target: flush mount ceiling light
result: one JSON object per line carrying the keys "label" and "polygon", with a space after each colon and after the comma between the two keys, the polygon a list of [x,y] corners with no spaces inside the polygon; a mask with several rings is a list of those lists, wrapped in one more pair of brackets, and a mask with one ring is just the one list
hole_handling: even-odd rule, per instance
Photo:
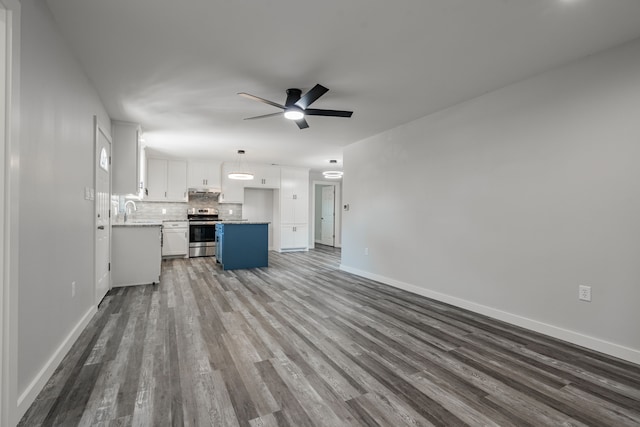
{"label": "flush mount ceiling light", "polygon": [[254,175],[252,173],[245,171],[247,170],[243,165],[243,155],[245,154],[245,150],[237,150],[237,161],[235,165],[234,164],[235,171],[228,174],[228,178],[236,180],[250,180],[254,179]]}

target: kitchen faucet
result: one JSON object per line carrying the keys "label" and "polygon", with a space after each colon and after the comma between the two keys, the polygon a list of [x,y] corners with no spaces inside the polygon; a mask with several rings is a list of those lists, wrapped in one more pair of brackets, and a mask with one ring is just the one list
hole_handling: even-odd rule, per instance
{"label": "kitchen faucet", "polygon": [[132,213],[136,211],[137,209],[135,202],[133,200],[129,200],[124,203],[124,222],[128,221],[127,220],[127,208],[130,203],[133,207],[133,209]]}

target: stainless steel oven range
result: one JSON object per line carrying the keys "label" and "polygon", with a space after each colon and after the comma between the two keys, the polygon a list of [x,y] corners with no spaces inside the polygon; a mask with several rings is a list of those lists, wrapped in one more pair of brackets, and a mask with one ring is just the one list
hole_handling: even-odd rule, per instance
{"label": "stainless steel oven range", "polygon": [[187,214],[189,225],[189,257],[215,256],[216,251],[215,230],[215,224],[219,221],[218,214],[218,210],[214,208],[189,208]]}

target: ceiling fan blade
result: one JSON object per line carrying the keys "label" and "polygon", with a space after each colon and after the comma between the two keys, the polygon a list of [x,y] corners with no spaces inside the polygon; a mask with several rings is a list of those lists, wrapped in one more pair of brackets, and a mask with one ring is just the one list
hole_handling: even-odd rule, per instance
{"label": "ceiling fan blade", "polygon": [[295,105],[303,109],[305,109],[319,98],[329,90],[329,89],[319,84],[317,84],[298,100]]}
{"label": "ceiling fan blade", "polygon": [[304,129],[310,127],[304,118],[301,119],[295,121],[295,122],[298,126],[300,129]]}
{"label": "ceiling fan blade", "polygon": [[317,109],[305,109],[304,114],[311,116],[324,116],[339,117],[343,117],[348,118],[352,116],[353,112],[351,111],[333,110]]}
{"label": "ceiling fan blade", "polygon": [[259,119],[277,116],[281,116],[285,113],[283,112],[276,112],[278,113],[274,113],[263,115],[246,118],[243,120],[250,120]]}
{"label": "ceiling fan blade", "polygon": [[250,94],[242,92],[237,94],[246,98],[255,100],[278,108],[285,109],[285,106],[282,105]]}

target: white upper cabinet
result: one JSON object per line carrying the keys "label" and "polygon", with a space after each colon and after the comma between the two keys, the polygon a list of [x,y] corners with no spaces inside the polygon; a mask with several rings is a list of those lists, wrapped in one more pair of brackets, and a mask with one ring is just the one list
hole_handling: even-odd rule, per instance
{"label": "white upper cabinet", "polygon": [[309,170],[297,168],[281,167],[281,188],[282,198],[287,199],[308,199],[309,183]]}
{"label": "white upper cabinet", "polygon": [[262,164],[247,164],[246,166],[248,171],[254,174],[254,179],[245,181],[244,188],[257,188],[276,189],[280,188],[280,167],[278,166]]}
{"label": "white upper cabinet", "polygon": [[140,160],[141,150],[139,140],[141,129],[139,125],[135,123],[116,121],[112,121],[112,134],[113,138],[112,157],[113,172],[112,175],[112,190],[113,194],[123,195],[130,194],[138,194],[141,188]]}
{"label": "white upper cabinet", "polygon": [[221,161],[188,161],[188,189],[207,190],[220,190],[221,186]]}
{"label": "white upper cabinet", "polygon": [[221,182],[221,192],[218,201],[221,203],[244,203],[244,195],[245,181],[241,180],[236,180],[228,178],[228,173],[235,171],[234,169],[235,163],[223,163],[222,167]]}
{"label": "white upper cabinet", "polygon": [[151,157],[147,159],[147,193],[145,199],[149,201],[182,202],[187,201],[187,162],[182,160],[173,160],[154,158]]}

